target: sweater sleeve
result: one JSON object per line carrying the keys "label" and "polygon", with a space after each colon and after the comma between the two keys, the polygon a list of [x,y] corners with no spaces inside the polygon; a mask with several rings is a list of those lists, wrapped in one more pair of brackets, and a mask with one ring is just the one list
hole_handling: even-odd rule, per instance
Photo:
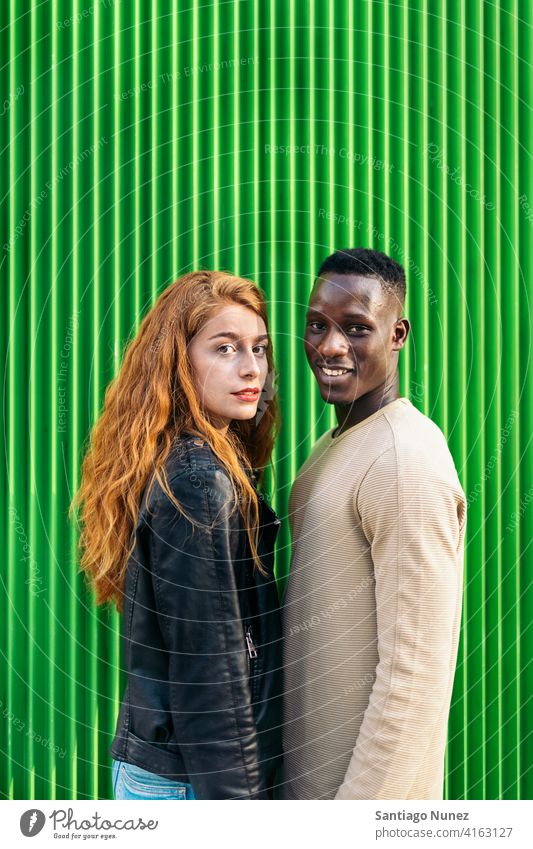
{"label": "sweater sleeve", "polygon": [[370,547],[374,567],[379,661],[374,684],[345,777],[335,799],[406,799],[424,763],[425,754],[437,727],[449,709],[456,659],[462,595],[463,546],[466,503],[449,453],[440,464],[438,458],[430,458],[414,448],[402,449],[392,446],[375,461],[365,476],[354,497],[355,513]]}

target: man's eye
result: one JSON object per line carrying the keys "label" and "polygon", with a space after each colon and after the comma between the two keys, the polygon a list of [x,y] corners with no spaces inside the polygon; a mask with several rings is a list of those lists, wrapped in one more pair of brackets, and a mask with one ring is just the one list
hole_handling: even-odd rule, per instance
{"label": "man's eye", "polygon": [[322,323],[318,321],[309,321],[307,324],[308,328],[313,329],[311,330],[319,331],[323,329],[324,327],[323,323]]}
{"label": "man's eye", "polygon": [[357,324],[356,325],[352,325],[347,329],[349,333],[359,333],[368,331],[370,329],[366,326]]}

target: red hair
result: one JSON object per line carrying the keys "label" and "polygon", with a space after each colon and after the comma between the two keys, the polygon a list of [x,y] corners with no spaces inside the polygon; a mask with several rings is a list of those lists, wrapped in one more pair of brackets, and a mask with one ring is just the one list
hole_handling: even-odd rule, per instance
{"label": "red hair", "polygon": [[[257,494],[246,473],[252,469],[259,470],[259,483],[270,459],[278,427],[277,398],[269,400],[254,421],[233,421],[225,436],[210,423],[199,403],[187,350],[188,344],[217,307],[231,303],[243,305],[254,311],[268,325],[264,296],[253,282],[220,271],[198,271],[184,275],[166,289],[143,320],[138,333],[127,349],[120,372],[107,388],[102,411],[92,430],[82,465],[81,483],[69,509],[80,508],[80,569],[86,573],[95,588],[97,605],[111,600],[122,611],[122,598],[128,560],[133,550],[141,496],[151,475],[150,490],[156,479],[179,510],[180,505],[170,491],[163,466],[173,442],[183,431],[197,434],[207,442],[229,475],[247,532],[255,565],[261,570],[257,549],[259,510]],[[267,346],[269,373],[273,374],[272,350]]]}

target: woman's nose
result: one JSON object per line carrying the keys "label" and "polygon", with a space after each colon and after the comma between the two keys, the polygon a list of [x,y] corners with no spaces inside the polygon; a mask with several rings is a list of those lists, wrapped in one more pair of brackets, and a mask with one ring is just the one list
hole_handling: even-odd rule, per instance
{"label": "woman's nose", "polygon": [[260,368],[256,357],[252,351],[249,351],[245,356],[242,362],[240,371],[242,375],[257,377],[260,372]]}

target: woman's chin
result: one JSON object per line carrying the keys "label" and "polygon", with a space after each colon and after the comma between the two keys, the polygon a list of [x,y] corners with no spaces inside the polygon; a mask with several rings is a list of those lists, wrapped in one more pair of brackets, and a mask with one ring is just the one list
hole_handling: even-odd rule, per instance
{"label": "woman's chin", "polygon": [[240,410],[233,414],[232,419],[235,421],[245,421],[253,419],[257,414],[257,405],[255,405],[253,409],[244,409]]}

